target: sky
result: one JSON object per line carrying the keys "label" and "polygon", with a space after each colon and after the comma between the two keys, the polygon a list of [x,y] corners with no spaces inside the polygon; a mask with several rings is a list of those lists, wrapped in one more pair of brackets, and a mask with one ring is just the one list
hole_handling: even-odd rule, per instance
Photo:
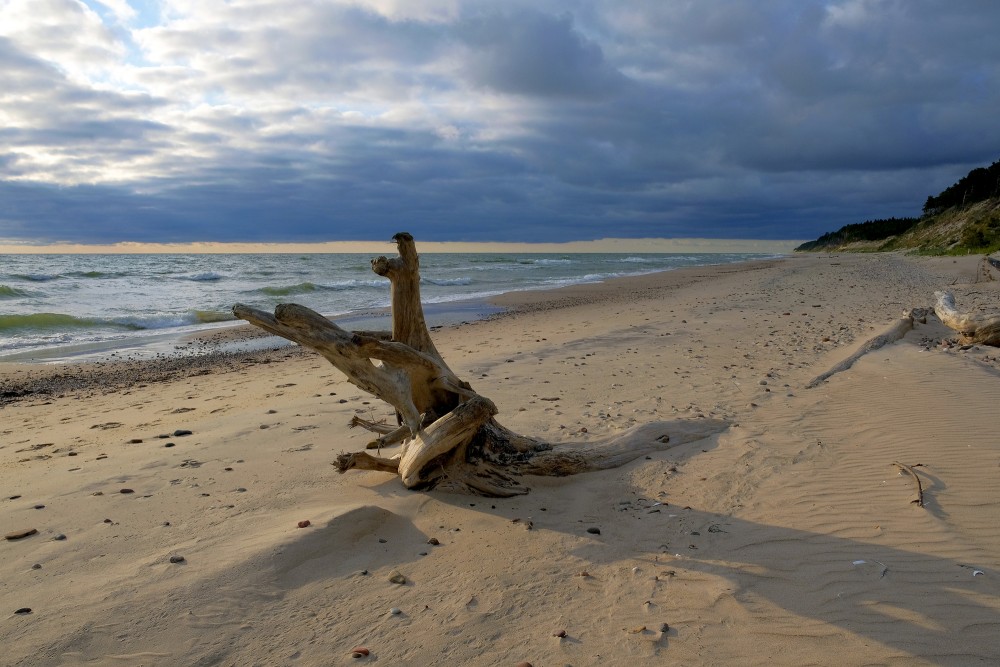
{"label": "sky", "polygon": [[843,225],[881,217],[919,215],[923,203],[973,169],[1000,160],[1000,4],[994,0],[365,0],[0,0],[0,244],[307,243],[385,239],[404,229],[421,241],[567,242],[610,238],[811,239]]}

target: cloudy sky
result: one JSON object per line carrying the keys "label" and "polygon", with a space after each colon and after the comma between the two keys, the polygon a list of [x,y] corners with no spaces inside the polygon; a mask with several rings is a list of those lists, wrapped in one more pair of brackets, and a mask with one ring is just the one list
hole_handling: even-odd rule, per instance
{"label": "cloudy sky", "polygon": [[922,202],[977,166],[1000,160],[1000,2],[991,0],[287,0],[0,0],[0,242],[77,243],[233,241],[255,242],[383,239],[402,229],[429,241],[549,241],[647,237],[802,239],[869,218],[919,214]]}

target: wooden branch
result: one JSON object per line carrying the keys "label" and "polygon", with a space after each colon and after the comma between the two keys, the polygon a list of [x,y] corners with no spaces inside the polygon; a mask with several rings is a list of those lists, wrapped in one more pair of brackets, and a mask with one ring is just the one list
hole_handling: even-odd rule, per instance
{"label": "wooden branch", "polygon": [[916,485],[917,497],[911,503],[923,507],[924,505],[923,491],[921,482],[913,467],[907,465],[899,462],[894,462],[893,465],[909,474],[914,480]]}
{"label": "wooden branch", "polygon": [[897,341],[904,337],[906,333],[913,329],[915,319],[923,315],[923,310],[911,310],[881,333],[867,341],[851,355],[824,373],[816,377],[807,384],[805,388],[810,389],[819,385],[830,377],[849,368],[861,357],[886,345]]}
{"label": "wooden branch", "polygon": [[316,350],[349,378],[351,383],[394,406],[412,433],[416,434],[420,428],[420,415],[429,405],[415,405],[411,389],[412,379],[406,370],[386,365],[375,366],[366,355],[361,353],[355,336],[310,309],[294,304],[282,304],[277,307],[274,315],[237,303],[233,309],[234,315],[270,332]]}
{"label": "wooden branch", "polygon": [[372,456],[364,452],[356,452],[354,453],[344,453],[339,455],[333,464],[337,469],[339,473],[343,473],[351,469],[358,469],[397,473],[399,468],[399,459],[389,459]]}
{"label": "wooden branch", "polygon": [[390,280],[390,287],[393,340],[404,344],[415,350],[429,354],[439,360],[443,359],[431,340],[423,312],[420,291],[419,259],[413,237],[409,233],[401,232],[392,237],[397,245],[398,257],[390,259],[382,256],[372,260],[372,271]]}
{"label": "wooden branch", "polygon": [[946,326],[958,332],[960,343],[965,344],[981,344],[993,346],[1000,346],[1000,314],[961,313],[957,310],[953,294],[949,291],[939,291],[934,293],[937,299],[934,309],[936,315]]}
{"label": "wooden branch", "polygon": [[404,444],[399,467],[399,473],[405,487],[412,488],[425,484],[428,480],[420,474],[430,462],[469,442],[480,427],[497,412],[495,405],[488,399],[478,396],[455,408],[422,431],[411,441]]}

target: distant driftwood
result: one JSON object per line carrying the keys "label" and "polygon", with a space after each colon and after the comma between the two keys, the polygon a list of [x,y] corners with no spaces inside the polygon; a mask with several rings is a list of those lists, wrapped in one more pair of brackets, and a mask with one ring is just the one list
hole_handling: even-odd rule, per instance
{"label": "distant driftwood", "polygon": [[398,257],[378,257],[371,262],[373,272],[389,279],[392,315],[392,334],[346,331],[318,313],[297,304],[280,304],[272,314],[239,304],[232,309],[235,315],[265,330],[315,350],[346,375],[351,383],[391,405],[397,413],[397,425],[381,424],[355,417],[349,425],[363,427],[379,436],[367,449],[378,449],[401,445],[399,452],[390,459],[361,452],[340,454],[335,464],[341,473],[353,468],[397,473],[407,489],[438,487],[491,496],[510,496],[528,492],[518,475],[566,475],[616,467],[649,453],[703,438],[726,428],[726,423],[710,420],[659,422],[637,427],[620,435],[596,442],[551,444],[510,431],[495,420],[499,408],[451,370],[433,344],[426,324],[420,298],[419,260],[413,237],[406,232],[395,235]]}
{"label": "distant driftwood", "polygon": [[953,294],[949,291],[934,292],[937,299],[934,310],[939,319],[947,326],[959,333],[959,341],[963,344],[980,344],[994,346],[1000,346],[1000,313],[989,314],[967,313],[962,313],[957,310]]}

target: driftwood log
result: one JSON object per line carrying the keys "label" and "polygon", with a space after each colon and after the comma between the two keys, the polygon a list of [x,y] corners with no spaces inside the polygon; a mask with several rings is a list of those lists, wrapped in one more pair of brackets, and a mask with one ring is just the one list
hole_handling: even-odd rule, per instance
{"label": "driftwood log", "polygon": [[901,339],[914,328],[915,321],[926,322],[927,310],[922,308],[915,308],[905,312],[902,317],[894,322],[879,334],[867,340],[852,354],[825,372],[814,378],[804,387],[808,389],[815,388],[834,375],[848,369],[863,356]]}
{"label": "driftwood log", "polygon": [[374,456],[365,452],[342,453],[334,464],[341,473],[353,468],[397,473],[407,489],[439,487],[489,496],[510,496],[526,493],[529,489],[517,478],[522,475],[566,475],[616,467],[649,453],[701,439],[724,429],[728,424],[713,420],[658,422],[634,428],[618,436],[595,442],[550,444],[509,430],[496,420],[497,406],[450,370],[432,341],[424,317],[420,294],[419,258],[412,235],[402,232],[393,237],[398,249],[397,257],[372,259],[372,271],[390,281],[392,334],[347,331],[314,311],[297,304],[277,305],[273,314],[237,303],[233,314],[269,332],[314,349],[348,377],[351,383],[391,405],[396,410],[398,426],[379,424],[355,417],[349,425],[362,427],[378,435],[368,448],[401,447],[392,457]]}
{"label": "driftwood log", "polygon": [[1000,313],[990,314],[968,313],[962,313],[958,311],[955,302],[954,295],[949,291],[939,291],[934,293],[937,300],[934,307],[934,311],[943,324],[959,333],[959,341],[963,344],[980,344],[994,346],[1000,346]]}

